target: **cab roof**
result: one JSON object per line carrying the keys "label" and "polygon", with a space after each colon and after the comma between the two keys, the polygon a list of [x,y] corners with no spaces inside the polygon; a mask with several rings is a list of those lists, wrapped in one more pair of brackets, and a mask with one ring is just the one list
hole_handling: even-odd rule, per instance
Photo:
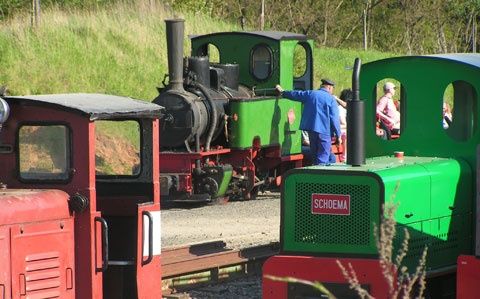
{"label": "cab roof", "polygon": [[447,54],[420,55],[405,56],[391,57],[373,61],[365,64],[366,65],[374,65],[379,64],[390,63],[394,61],[402,61],[410,59],[416,59],[420,58],[421,59],[442,60],[449,61],[455,63],[459,63],[475,67],[476,68],[480,68],[480,54],[476,53],[449,53]]}
{"label": "cab roof", "polygon": [[158,105],[143,101],[121,96],[100,94],[76,93],[74,94],[57,94],[18,96],[7,96],[3,98],[11,104],[18,103],[29,105],[33,105],[50,106],[56,109],[65,110],[70,110],[85,115],[91,120],[114,119],[139,118],[161,118],[164,108]]}
{"label": "cab roof", "polygon": [[280,31],[259,31],[243,32],[237,31],[239,32],[222,32],[214,33],[203,35],[190,35],[191,40],[197,39],[216,36],[223,35],[248,35],[262,37],[278,41],[283,40],[307,40],[307,36],[303,34],[299,34],[295,33]]}
{"label": "cab roof", "polygon": [[433,57],[442,59],[451,60],[462,63],[471,65],[475,67],[480,68],[480,54],[474,53],[453,53],[449,54],[442,54],[430,55],[426,57]]}

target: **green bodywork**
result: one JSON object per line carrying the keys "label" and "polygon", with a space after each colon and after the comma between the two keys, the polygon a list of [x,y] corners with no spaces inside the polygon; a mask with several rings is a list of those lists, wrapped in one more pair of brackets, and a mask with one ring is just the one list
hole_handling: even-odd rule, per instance
{"label": "green bodywork", "polygon": [[214,198],[218,198],[219,197],[224,196],[229,186],[233,173],[233,172],[232,168],[223,168],[223,170],[221,180],[218,191],[215,195]]}
{"label": "green bodywork", "polygon": [[[301,104],[289,100],[274,98],[261,98],[251,101],[230,101],[231,113],[238,116],[236,121],[231,120],[229,133],[230,145],[233,148],[247,148],[251,147],[255,139],[259,139],[261,146],[276,145],[280,145],[282,150],[282,155],[301,153],[301,132],[299,129],[301,114]],[[289,113],[294,115],[294,120],[291,124],[288,119]]]}
{"label": "green bodywork", "polygon": [[[313,73],[312,58],[313,41],[302,35],[290,35],[285,33],[286,37],[270,38],[268,34],[241,32],[224,32],[192,37],[192,55],[200,55],[206,45],[212,44],[217,47],[220,57],[220,64],[236,63],[240,65],[240,84],[256,90],[257,96],[250,99],[235,99],[230,101],[229,115],[236,117],[229,119],[229,147],[237,149],[251,148],[254,143],[264,147],[281,145],[281,156],[301,153],[301,133],[299,129],[302,107],[301,103],[285,99],[279,99],[274,96],[274,88],[276,84],[280,84],[286,89],[293,89],[294,84],[298,86],[303,85],[307,90],[312,88]],[[257,45],[267,45],[272,53],[272,73],[266,80],[257,80],[251,73],[251,52]],[[293,78],[295,62],[293,58],[296,46],[300,43],[308,50],[306,65],[308,65],[304,78]]]}
{"label": "green bodywork", "polygon": [[[409,248],[405,263],[412,271],[416,267],[424,247],[428,245],[427,266],[428,271],[440,271],[456,265],[458,254],[473,254],[475,242],[474,231],[476,216],[477,146],[480,142],[478,93],[480,86],[480,54],[448,54],[444,55],[417,57],[399,57],[377,61],[363,65],[360,77],[360,95],[365,104],[365,141],[366,165],[356,167],[342,164],[320,167],[311,167],[294,170],[286,175],[282,197],[281,241],[283,251],[294,254],[345,257],[377,257],[377,252],[373,239],[373,224],[379,225],[382,204],[391,200],[399,204],[395,217],[398,235],[394,241],[395,250],[399,249],[403,236],[403,228],[409,229],[410,237]],[[381,95],[377,93],[385,79],[395,80],[400,83],[401,105],[401,135],[397,140],[383,140],[376,135],[376,101]],[[351,196],[351,212],[350,216],[311,214],[312,193],[347,194]],[[453,84],[454,109],[453,122],[447,130],[442,127],[442,107],[448,84]],[[399,159],[392,156],[395,151],[404,151],[405,159]],[[307,189],[299,189],[299,184],[310,183]],[[358,189],[359,184],[367,188],[368,193]],[[357,235],[362,235],[363,242],[358,243]]]}
{"label": "green bodywork", "polygon": [[[398,224],[399,236],[394,240],[397,250],[403,238],[403,228],[408,228],[411,237],[409,251],[404,263],[414,270],[425,245],[429,247],[428,270],[455,265],[457,256],[461,253],[467,253],[471,250],[472,236],[472,225],[473,191],[471,167],[462,159],[453,159],[418,157],[406,157],[402,160],[386,156],[367,159],[366,165],[359,167],[340,165],[310,167],[292,171],[286,178],[283,191],[282,204],[282,225],[281,234],[282,250],[288,253],[300,253],[304,255],[328,255],[358,257],[375,257],[377,253],[374,236],[374,225],[379,226],[382,204],[390,201],[399,204],[395,217]],[[333,215],[313,214],[311,210],[311,193],[336,194],[349,194],[351,199],[351,215]]]}

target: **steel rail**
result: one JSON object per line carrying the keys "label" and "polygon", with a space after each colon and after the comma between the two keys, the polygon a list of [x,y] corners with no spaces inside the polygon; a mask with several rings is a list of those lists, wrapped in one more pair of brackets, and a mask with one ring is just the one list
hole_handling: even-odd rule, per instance
{"label": "steel rail", "polygon": [[221,241],[210,242],[174,248],[168,248],[163,250],[161,259],[162,261],[162,279],[166,279],[201,272],[242,264],[254,261],[261,261],[278,253],[279,246],[277,242],[272,243],[265,245],[256,246],[242,249],[234,250],[226,248],[225,242]]}

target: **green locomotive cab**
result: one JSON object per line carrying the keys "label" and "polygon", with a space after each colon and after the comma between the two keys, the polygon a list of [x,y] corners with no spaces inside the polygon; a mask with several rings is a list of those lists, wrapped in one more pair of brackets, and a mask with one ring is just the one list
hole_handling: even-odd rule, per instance
{"label": "green locomotive cab", "polygon": [[[230,101],[229,113],[233,117],[229,124],[229,144],[231,148],[240,149],[249,148],[253,145],[262,147],[280,145],[282,156],[301,153],[301,135],[299,129],[301,113],[301,104],[288,100],[280,100],[275,97],[274,85],[280,84],[288,89],[312,89],[313,77],[313,69],[312,56],[313,42],[304,35],[286,32],[260,32],[224,32],[192,37],[192,56],[207,56],[224,65],[239,64],[239,84],[247,87],[253,91],[253,98],[235,98]],[[210,65],[215,66],[215,62]]]}
{"label": "green locomotive cab", "polygon": [[[365,156],[363,165],[356,166],[350,165],[315,166],[293,170],[286,174],[283,187],[280,231],[281,255],[269,259],[264,266],[264,274],[280,277],[288,276],[322,282],[338,297],[353,296],[336,262],[350,263],[357,272],[361,284],[376,298],[386,298],[389,291],[379,265],[374,228],[380,225],[383,204],[390,202],[399,204],[395,215],[398,230],[393,245],[393,253],[402,247],[404,227],[408,230],[410,237],[408,252],[403,264],[414,272],[424,248],[428,247],[426,269],[428,278],[436,277],[430,294],[434,299],[451,286],[455,289],[454,273],[458,273],[457,289],[473,290],[478,282],[480,263],[464,256],[480,256],[480,233],[478,217],[478,156],[477,147],[480,142],[478,92],[480,88],[480,54],[450,54],[444,55],[399,57],[381,60],[363,65],[360,77],[360,97],[364,105],[363,123],[355,124],[364,127]],[[384,82],[395,82],[399,92],[396,96],[400,102],[401,128],[398,138],[387,140],[378,135],[376,105]],[[291,298],[299,294],[306,296],[316,294],[312,289],[306,290],[293,284],[282,284],[264,279],[263,298]],[[444,102],[454,107],[449,125],[442,124]]]}
{"label": "green locomotive cab", "polygon": [[211,63],[213,58],[222,64],[240,64],[240,83],[251,88],[255,87],[257,95],[274,95],[274,85],[279,84],[288,89],[311,89],[313,82],[313,64],[312,60],[313,48],[313,40],[307,39],[306,35],[287,32],[267,31],[259,31],[255,32],[223,32],[191,37],[192,49],[191,56],[209,56]]}

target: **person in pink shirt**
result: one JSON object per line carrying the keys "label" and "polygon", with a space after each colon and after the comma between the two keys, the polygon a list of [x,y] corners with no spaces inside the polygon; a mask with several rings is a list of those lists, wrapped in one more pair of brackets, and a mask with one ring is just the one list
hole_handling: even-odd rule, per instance
{"label": "person in pink shirt", "polygon": [[398,134],[400,131],[400,114],[394,102],[393,97],[395,94],[395,85],[390,82],[386,82],[383,87],[384,95],[378,100],[376,108],[376,112],[377,116],[380,121],[381,128],[387,131],[387,139],[391,139],[391,134]]}

